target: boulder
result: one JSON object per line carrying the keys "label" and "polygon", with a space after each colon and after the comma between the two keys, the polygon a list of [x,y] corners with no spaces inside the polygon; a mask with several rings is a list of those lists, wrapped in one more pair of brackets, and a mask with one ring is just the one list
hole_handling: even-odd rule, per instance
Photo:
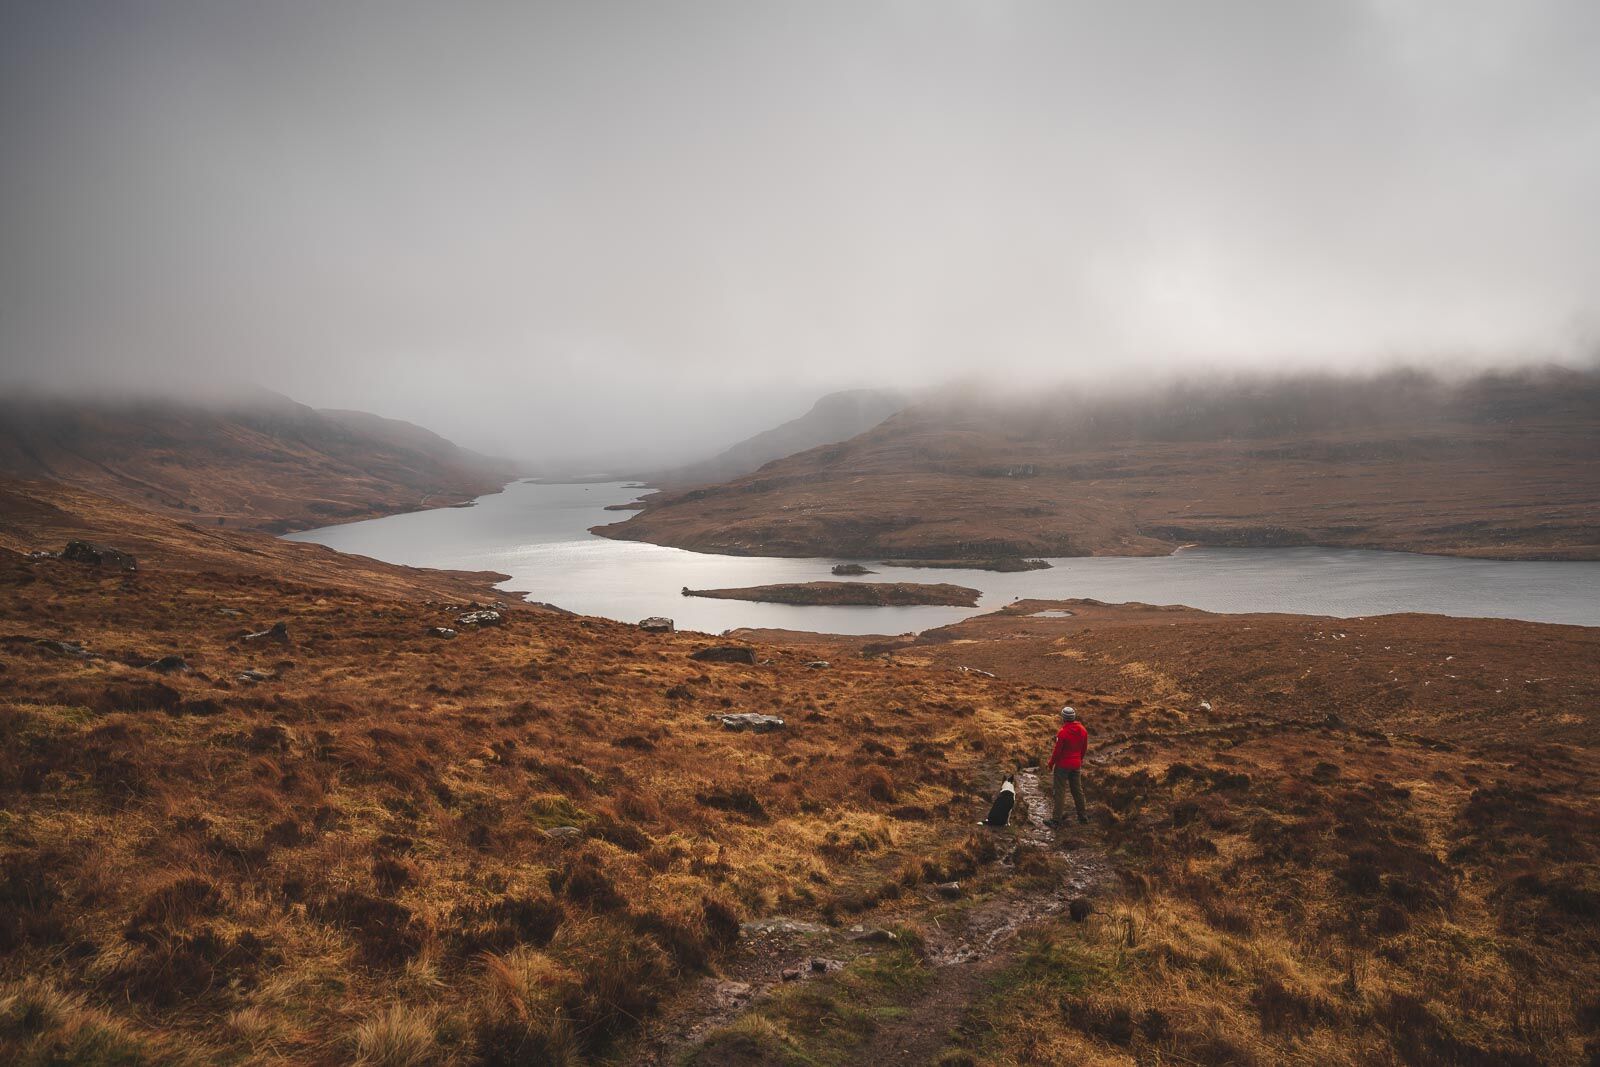
{"label": "boulder", "polygon": [[821,660],[808,662],[805,666],[811,669],[828,669],[831,665],[829,661]]}
{"label": "boulder", "polygon": [[937,884],[934,888],[938,895],[946,899],[959,899],[962,895],[962,887],[959,881],[952,881],[950,882]]}
{"label": "boulder", "polygon": [[286,623],[279,621],[271,627],[263,631],[247,633],[244,639],[250,641],[288,645],[290,641]]}
{"label": "boulder", "polygon": [[450,639],[457,636],[457,631],[451,628],[438,626],[428,628],[427,635],[444,639]]}
{"label": "boulder", "polygon": [[80,540],[74,540],[67,544],[62,554],[62,558],[70,561],[124,571],[137,571],[137,563],[132,555],[110,547]]}
{"label": "boulder", "polygon": [[161,657],[144,665],[143,669],[160,673],[187,673],[192,670],[184,658],[175,654],[170,654]]}
{"label": "boulder", "polygon": [[34,646],[56,654],[78,658],[97,658],[82,646],[73,642],[51,639],[39,639],[33,642]]}
{"label": "boulder", "polygon": [[746,646],[713,646],[693,652],[689,658],[698,661],[707,662],[753,664],[757,662],[754,650]]}
{"label": "boulder", "polygon": [[749,731],[759,733],[771,732],[785,727],[785,722],[781,717],[752,713],[737,713],[710,716],[722,724],[725,729],[737,731]]}
{"label": "boulder", "polygon": [[575,839],[582,836],[583,831],[578,827],[567,825],[563,825],[550,828],[544,831],[546,837],[557,840],[566,840]]}
{"label": "boulder", "polygon": [[673,633],[676,627],[673,619],[665,617],[650,617],[642,620],[638,625],[641,630],[654,633]]}
{"label": "boulder", "polygon": [[468,612],[457,617],[455,621],[458,626],[472,626],[476,627],[499,626],[505,620],[500,612],[488,609],[482,609]]}
{"label": "boulder", "polygon": [[241,672],[236,675],[237,680],[251,684],[268,681],[275,677],[274,673],[252,668]]}

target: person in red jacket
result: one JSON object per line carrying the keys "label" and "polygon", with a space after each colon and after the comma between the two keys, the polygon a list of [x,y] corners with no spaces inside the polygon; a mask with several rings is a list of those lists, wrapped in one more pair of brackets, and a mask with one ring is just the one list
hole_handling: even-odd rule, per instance
{"label": "person in red jacket", "polygon": [[1087,824],[1084,796],[1080,778],[1082,761],[1087,748],[1087,730],[1079,721],[1074,708],[1067,706],[1061,710],[1061,726],[1057,734],[1053,750],[1047,765],[1052,770],[1053,802],[1053,815],[1047,825],[1058,825],[1063,819],[1066,795],[1069,788],[1075,804],[1079,824]]}

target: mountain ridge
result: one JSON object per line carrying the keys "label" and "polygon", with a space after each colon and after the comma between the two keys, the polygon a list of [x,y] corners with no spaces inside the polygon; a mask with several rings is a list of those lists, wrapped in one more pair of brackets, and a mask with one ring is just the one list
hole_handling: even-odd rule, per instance
{"label": "mountain ridge", "polygon": [[1374,548],[1512,559],[1600,559],[1600,372],[1542,369],[1448,382],[1411,371],[1352,379],[1300,377],[1172,386],[1150,393],[1102,398],[1067,392],[1031,400],[937,399],[915,405],[850,440],[807,450],[726,482],[655,494],[637,515],[594,532],[700,551],[746,555],[932,558],[1166,554],[1186,544],[1255,547],[1299,545]]}
{"label": "mountain ridge", "polygon": [[516,472],[509,462],[475,454],[420,426],[363,412],[316,409],[264,391],[245,399],[213,404],[163,400],[48,397],[17,398],[0,402],[0,473],[17,479],[57,481],[168,512],[190,515],[198,522],[277,533],[466,500],[500,489]]}
{"label": "mountain ridge", "polygon": [[901,391],[880,389],[854,389],[829,393],[819,398],[805,414],[740,441],[708,459],[642,478],[655,484],[678,486],[720,481],[754,472],[767,464],[808,449],[848,439],[870,429],[904,408],[910,401],[910,395]]}

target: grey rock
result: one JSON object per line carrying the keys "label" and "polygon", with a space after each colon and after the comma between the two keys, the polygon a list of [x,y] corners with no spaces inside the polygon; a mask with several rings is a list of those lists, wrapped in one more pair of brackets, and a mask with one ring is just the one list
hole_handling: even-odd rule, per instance
{"label": "grey rock", "polygon": [[279,621],[271,627],[263,631],[247,633],[244,639],[250,641],[288,645],[290,640],[286,623]]}
{"label": "grey rock", "polygon": [[798,968],[790,968],[782,970],[781,975],[782,981],[787,982],[799,981],[802,976],[802,971]]}
{"label": "grey rock", "polygon": [[276,676],[270,672],[252,668],[238,673],[236,677],[239,681],[252,684],[271,680]]}
{"label": "grey rock", "polygon": [[457,636],[457,631],[447,627],[435,626],[428,629],[428,635],[445,639],[450,639]]}
{"label": "grey rock", "polygon": [[748,921],[741,925],[741,936],[748,938],[755,938],[767,936],[815,936],[829,933],[829,928],[825,925],[809,921],[782,917],[776,917]]}
{"label": "grey rock", "polygon": [[808,662],[805,666],[811,669],[827,669],[831,667],[831,662],[823,660]]}
{"label": "grey rock", "polygon": [[34,641],[34,646],[57,654],[79,658],[94,658],[94,654],[90,652],[82,646],[73,642],[53,639],[41,639]]}
{"label": "grey rock", "polygon": [[458,626],[470,626],[481,627],[501,625],[504,620],[501,612],[485,609],[468,612],[457,617],[455,621]]}
{"label": "grey rock", "polygon": [[137,570],[136,559],[130,554],[108,546],[75,539],[67,544],[62,554],[63,559],[84,564],[131,572]]}
{"label": "grey rock", "polygon": [[654,633],[670,633],[675,631],[675,624],[673,619],[665,617],[650,617],[642,620],[638,625],[641,630]]}
{"label": "grey rock", "polygon": [[184,658],[175,654],[168,654],[144,665],[143,669],[161,673],[189,673],[191,668]]}
{"label": "grey rock", "polygon": [[550,828],[544,831],[547,838],[559,840],[568,840],[577,838],[582,836],[583,831],[577,827],[564,825]]}
{"label": "grey rock", "polygon": [[705,982],[703,988],[705,995],[705,1007],[724,1010],[741,1008],[753,998],[755,989],[748,983],[731,980],[708,979]]}
{"label": "grey rock", "polygon": [[785,727],[785,722],[781,717],[752,713],[736,713],[710,716],[722,724],[725,729],[736,731],[749,731],[759,733],[771,732]]}
{"label": "grey rock", "polygon": [[229,617],[241,617],[244,613],[236,609],[228,608],[218,608],[218,614]]}
{"label": "grey rock", "polygon": [[934,888],[938,894],[946,899],[958,899],[962,896],[963,892],[961,885],[959,881],[953,881],[949,882],[937,884]]}
{"label": "grey rock", "polygon": [[875,944],[890,944],[898,941],[900,937],[892,931],[882,928],[874,928],[869,930],[862,930],[852,933],[851,940],[862,943]]}

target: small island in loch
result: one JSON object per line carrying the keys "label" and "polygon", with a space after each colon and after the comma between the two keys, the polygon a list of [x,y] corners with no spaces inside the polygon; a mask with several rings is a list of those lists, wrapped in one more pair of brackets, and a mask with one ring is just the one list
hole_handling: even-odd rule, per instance
{"label": "small island in loch", "polygon": [[945,583],[938,584],[816,581],[807,583],[776,584],[738,588],[693,590],[685,587],[682,595],[700,597],[795,605],[822,606],[905,606],[930,605],[976,607],[981,590]]}

